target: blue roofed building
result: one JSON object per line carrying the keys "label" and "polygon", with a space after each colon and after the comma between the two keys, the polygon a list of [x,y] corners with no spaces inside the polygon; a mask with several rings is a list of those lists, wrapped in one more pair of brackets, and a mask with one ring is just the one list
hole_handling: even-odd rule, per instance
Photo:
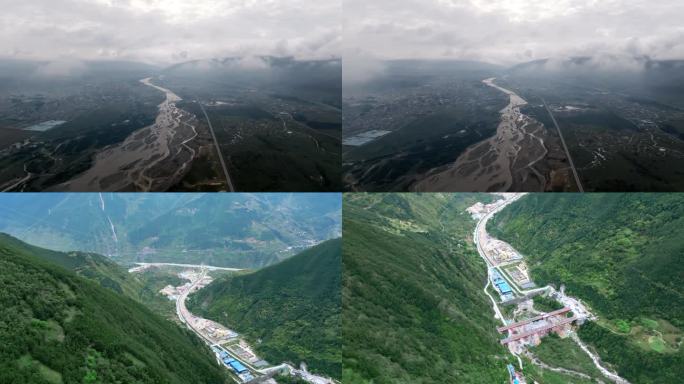
{"label": "blue roofed building", "polygon": [[497,287],[502,294],[507,294],[512,292],[512,290],[510,286],[509,286],[507,282],[504,281],[498,284],[497,283]]}
{"label": "blue roofed building", "polygon": [[512,364],[508,364],[507,367],[507,369],[511,378],[515,377],[515,370],[513,365]]}
{"label": "blue roofed building", "polygon": [[243,366],[240,362],[235,360],[235,361],[230,362],[229,365],[236,373],[240,374],[248,371],[246,367]]}

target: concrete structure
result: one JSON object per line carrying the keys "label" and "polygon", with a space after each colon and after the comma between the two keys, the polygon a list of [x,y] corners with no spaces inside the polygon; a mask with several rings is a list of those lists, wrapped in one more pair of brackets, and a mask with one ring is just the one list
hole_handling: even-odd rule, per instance
{"label": "concrete structure", "polygon": [[520,322],[509,324],[505,326],[496,328],[499,333],[507,333],[508,336],[500,341],[502,345],[508,345],[511,350],[516,350],[525,345],[537,345],[541,342],[541,338],[552,332],[564,337],[570,329],[571,325],[579,319],[575,316],[567,317],[571,309],[566,307],[561,309],[540,315]]}

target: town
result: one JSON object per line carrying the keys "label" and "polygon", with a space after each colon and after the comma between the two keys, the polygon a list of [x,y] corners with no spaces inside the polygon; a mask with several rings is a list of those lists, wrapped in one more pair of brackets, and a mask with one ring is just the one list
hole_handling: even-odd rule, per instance
{"label": "town", "polygon": [[288,363],[273,365],[258,356],[251,345],[237,332],[214,321],[197,316],[188,310],[186,306],[186,301],[189,295],[209,285],[214,279],[210,276],[209,271],[237,271],[241,269],[200,265],[169,263],[137,263],[136,267],[129,269],[129,273],[142,273],[152,268],[169,268],[180,269],[176,276],[188,281],[179,286],[168,285],[163,288],[159,292],[175,303],[178,321],[199,336],[211,349],[215,355],[217,363],[225,367],[229,372],[236,383],[255,383],[278,384],[274,377],[278,375],[291,375],[312,384],[336,384],[335,380],[314,374],[308,371],[305,364],[297,368]]}

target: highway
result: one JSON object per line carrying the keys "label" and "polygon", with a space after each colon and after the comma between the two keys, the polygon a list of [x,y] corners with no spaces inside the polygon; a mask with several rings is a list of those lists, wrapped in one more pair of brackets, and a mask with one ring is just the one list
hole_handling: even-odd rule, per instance
{"label": "highway", "polygon": [[[191,330],[210,345],[216,345],[216,341],[210,338],[195,327],[196,318],[187,308],[185,303],[189,294],[194,291],[197,286],[207,274],[208,269],[202,267],[200,276],[192,282],[190,286],[177,297],[176,304],[176,313],[182,323],[183,323]],[[258,370],[250,364],[226,349],[220,346],[217,346],[222,350],[223,350],[253,372]],[[220,364],[225,366],[222,361]]]}
{"label": "highway", "polygon": [[501,210],[511,203],[517,200],[525,194],[515,194],[511,199],[504,199],[497,205],[495,209],[484,215],[478,222],[474,231],[473,237],[479,255],[485,262],[487,266],[487,283],[484,289],[485,294],[490,298],[497,318],[506,326],[506,320],[501,312],[497,302],[487,290],[491,283],[491,270],[495,268],[486,255],[482,245],[484,239],[488,236],[486,232],[486,226],[488,221],[493,215]]}
{"label": "highway", "polygon": [[501,263],[496,266],[492,264],[483,248],[484,240],[489,237],[486,231],[486,226],[489,219],[508,205],[516,201],[525,195],[527,193],[518,193],[508,199],[502,201],[490,212],[484,215],[478,222],[474,232],[474,240],[479,254],[487,264],[488,268],[497,270],[502,277],[507,281],[515,293],[520,295],[524,295],[548,290],[548,287],[535,288],[529,289],[520,289],[515,282],[511,280],[508,276],[500,267],[504,266],[507,263]]}
{"label": "highway", "polygon": [[220,267],[208,265],[187,264],[175,263],[153,262],[137,262],[136,265],[143,266],[171,266],[175,267],[196,268],[203,268],[209,270],[216,270],[237,271],[241,271],[245,269],[225,267]]}
{"label": "highway", "polygon": [[179,318],[182,322],[186,324],[194,331],[201,336],[206,339],[199,331],[195,329],[193,324],[192,315],[187,309],[185,302],[188,296],[193,290],[202,280],[206,275],[207,269],[202,269],[201,275],[193,282],[192,282],[190,287],[186,290],[177,298],[176,303],[176,312]]}
{"label": "highway", "polygon": [[225,162],[217,139],[210,120],[202,103],[198,100],[197,102],[199,105],[207,121],[209,129],[216,147],[217,154],[219,158],[226,180],[228,188],[230,192],[236,192],[233,185]]}
{"label": "highway", "polygon": [[578,174],[567,146],[559,126],[549,107],[543,98],[542,101],[554,124],[557,129],[558,133],[567,156],[569,161],[570,166],[572,171],[577,185],[580,192],[585,192],[579,178]]}

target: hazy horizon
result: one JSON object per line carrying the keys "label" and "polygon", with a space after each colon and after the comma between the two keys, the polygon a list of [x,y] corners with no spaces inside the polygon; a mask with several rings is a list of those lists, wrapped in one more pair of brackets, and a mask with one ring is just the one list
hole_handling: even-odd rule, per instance
{"label": "hazy horizon", "polygon": [[575,57],[594,57],[597,65],[630,69],[642,67],[642,57],[658,60],[684,59],[684,30],[678,16],[684,13],[684,3],[672,0],[652,2],[641,0],[563,0],[551,2],[540,0],[405,0],[399,3],[388,0],[378,0],[371,3],[360,0],[346,0],[344,10],[344,27],[343,48],[345,63],[345,81],[363,80],[382,70],[381,61],[404,59],[435,60],[439,59],[475,61],[507,66],[542,59],[559,59]]}
{"label": "hazy horizon", "polygon": [[311,4],[303,0],[281,2],[274,0],[201,0],[190,2],[179,0],[39,0],[28,2],[16,0],[0,0],[3,12],[0,16],[2,37],[0,41],[0,59],[67,62],[90,61],[128,61],[163,66],[189,61],[238,56],[243,57],[265,56],[292,57],[299,60],[316,60],[341,58],[341,0],[324,0]]}

